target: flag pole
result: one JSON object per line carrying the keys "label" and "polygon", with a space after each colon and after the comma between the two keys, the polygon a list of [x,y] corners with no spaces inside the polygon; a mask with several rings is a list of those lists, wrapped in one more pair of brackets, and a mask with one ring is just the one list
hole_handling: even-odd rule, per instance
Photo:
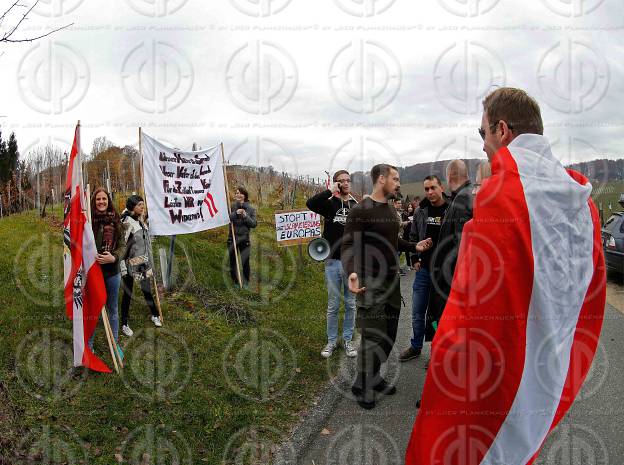
{"label": "flag pole", "polygon": [[[119,368],[117,362],[117,358],[119,355],[115,355],[117,352],[116,347],[113,347],[113,340],[112,333],[108,319],[107,311],[105,306],[103,306],[101,312],[101,316],[106,336],[107,341],[113,362],[116,373],[119,373]],[[91,224],[92,211],[91,213],[90,192],[90,184],[87,184],[86,188],[87,206],[87,218]],[[82,156],[81,158],[81,164],[82,162]]]}
{"label": "flag pole", "polygon": [[[140,176],[143,201],[144,201],[146,211],[148,210],[147,197],[145,193],[144,176],[144,165],[142,145],[142,128],[140,127],[138,128],[139,134],[139,143],[140,165]],[[161,306],[158,288],[155,276],[154,270],[152,270],[151,282],[153,282],[155,295],[155,301],[161,323],[165,324],[162,311]],[[152,247],[151,240],[149,240],[150,244],[150,252],[152,251]],[[151,264],[154,264],[153,259]],[[153,253],[151,253],[151,254],[153,258]]]}
{"label": "flag pole", "polygon": [[[235,231],[233,222],[230,220],[230,224],[233,241],[234,252],[235,256],[236,270],[236,274],[238,279],[239,287],[242,288],[243,284],[241,277],[240,270],[240,265]],[[220,143],[220,147],[221,151],[223,172],[226,194],[227,200],[228,212],[231,217],[231,208],[226,166],[224,155],[223,143]]]}

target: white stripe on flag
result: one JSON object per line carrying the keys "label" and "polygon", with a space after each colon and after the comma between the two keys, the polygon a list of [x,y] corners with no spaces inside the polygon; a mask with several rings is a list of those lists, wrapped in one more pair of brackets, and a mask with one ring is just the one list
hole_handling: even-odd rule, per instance
{"label": "white stripe on flag", "polygon": [[495,439],[482,461],[481,465],[523,465],[534,455],[549,431],[559,402],[570,364],[570,354],[577,322],[594,270],[593,259],[593,224],[587,200],[591,191],[591,185],[582,186],[572,179],[552,153],[542,136],[520,135],[508,147],[518,167],[529,213],[534,265],[534,278],[526,331],[526,348],[523,375],[512,406]]}
{"label": "white stripe on flag", "polygon": [[83,310],[82,305],[77,305],[74,299],[73,306],[73,339],[74,367],[83,366],[84,342],[84,333]]}

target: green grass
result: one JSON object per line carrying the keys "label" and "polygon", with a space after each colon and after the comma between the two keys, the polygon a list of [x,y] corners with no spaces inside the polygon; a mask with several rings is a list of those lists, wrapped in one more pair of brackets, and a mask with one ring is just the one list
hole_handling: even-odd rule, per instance
{"label": "green grass", "polygon": [[[174,273],[176,289],[162,297],[165,328],[156,330],[149,321],[147,309],[136,286],[129,322],[136,334],[131,338],[119,336],[125,351],[125,367],[120,375],[71,370],[71,324],[64,315],[61,232],[58,222],[39,219],[33,212],[11,216],[0,221],[0,240],[4,252],[0,257],[0,326],[2,332],[0,356],[0,454],[10,458],[9,463],[18,463],[28,457],[55,463],[111,464],[122,458],[124,463],[171,463],[175,452],[183,463],[228,463],[238,453],[239,464],[270,457],[271,447],[248,445],[279,441],[287,433],[335,367],[320,361],[319,351],[325,340],[325,292],[322,265],[311,261],[305,254],[300,265],[297,248],[277,248],[273,239],[272,210],[266,208],[259,211],[262,222],[252,236],[252,284],[250,292],[234,290],[224,269],[226,228],[177,237]],[[111,359],[99,324],[95,345],[96,352],[110,365]],[[156,259],[159,247],[169,248],[169,238],[160,238],[154,248]]]}

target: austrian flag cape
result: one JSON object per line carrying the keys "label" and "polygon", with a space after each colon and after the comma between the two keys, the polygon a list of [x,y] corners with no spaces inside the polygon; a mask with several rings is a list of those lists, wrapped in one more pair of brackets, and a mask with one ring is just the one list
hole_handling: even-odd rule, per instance
{"label": "austrian flag cape", "polygon": [[74,366],[84,366],[96,371],[111,372],[104,362],[94,355],[88,347],[87,342],[95,330],[101,310],[106,301],[106,291],[102,273],[99,265],[95,260],[97,253],[93,232],[85,212],[85,202],[82,186],[82,176],[80,150],[80,125],[75,129],[75,136],[69,160],[66,183],[64,221],[64,291],[67,316],[73,323]]}
{"label": "austrian flag cape", "polygon": [[590,197],[592,187],[586,178],[571,170],[566,171],[551,152],[549,144],[542,135],[523,134],[493,156],[492,176],[484,182],[476,197],[473,220],[467,223],[464,230],[450,296],[432,344],[432,354],[423,391],[421,404],[406,454],[406,465],[445,465],[450,464],[483,465],[523,465],[533,463],[547,435],[563,417],[579,392],[595,354],[602,325],[606,295],[606,278],[598,212]]}

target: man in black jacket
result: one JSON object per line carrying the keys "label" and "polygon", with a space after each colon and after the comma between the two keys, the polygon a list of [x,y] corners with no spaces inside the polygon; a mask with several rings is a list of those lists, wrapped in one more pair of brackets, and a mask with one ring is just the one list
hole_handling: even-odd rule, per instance
{"label": "man in black jacket", "polygon": [[430,273],[432,258],[439,243],[439,231],[448,206],[441,181],[436,175],[430,175],[425,178],[423,182],[426,197],[420,203],[414,214],[410,235],[410,240],[416,242],[430,237],[432,241],[432,248],[414,258],[413,267],[416,271],[412,288],[412,338],[409,346],[400,353],[399,360],[403,362],[410,360],[419,356],[422,349],[425,335],[427,308],[428,308],[431,285],[431,277]]}
{"label": "man in black jacket", "polygon": [[322,357],[329,358],[337,346],[338,330],[338,314],[340,306],[341,296],[344,296],[344,302],[345,314],[343,324],[342,340],[347,356],[355,357],[358,351],[352,342],[355,318],[355,295],[349,291],[347,280],[341,265],[341,247],[343,234],[347,216],[351,208],[357,203],[350,194],[350,174],[345,170],[339,170],[334,174],[331,189],[326,190],[310,198],[306,203],[307,207],[324,218],[323,237],[329,242],[331,249],[330,257],[325,260],[325,275],[328,294],[327,317],[327,343],[321,352]]}
{"label": "man in black jacket", "polygon": [[472,187],[468,175],[468,171],[465,162],[459,159],[450,161],[446,170],[447,182],[451,193],[448,207],[442,222],[438,239],[438,246],[435,250],[432,257],[431,278],[432,285],[430,292],[429,305],[427,315],[427,328],[426,333],[433,333],[439,321],[449,296],[460,244],[463,228],[466,222],[472,219],[473,209],[473,202]]}

